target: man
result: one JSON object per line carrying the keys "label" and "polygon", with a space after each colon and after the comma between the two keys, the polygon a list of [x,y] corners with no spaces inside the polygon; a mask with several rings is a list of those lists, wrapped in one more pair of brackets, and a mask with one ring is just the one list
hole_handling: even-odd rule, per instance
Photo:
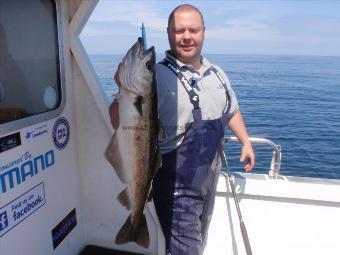
{"label": "man", "polygon": [[201,254],[203,250],[203,244],[213,207],[217,180],[216,170],[220,167],[219,154],[226,123],[242,144],[242,152],[241,161],[248,160],[244,170],[249,171],[254,167],[255,157],[235,96],[224,73],[219,67],[211,65],[201,54],[205,29],[202,14],[197,8],[191,5],[184,4],[175,8],[169,17],[167,32],[171,51],[166,52],[166,60],[156,66],[156,75],[159,98],[159,116],[165,130],[166,138],[159,142],[162,154],[162,166],[155,177],[153,185],[153,197],[156,210],[166,241],[167,254]]}
{"label": "man", "polygon": [[[202,253],[207,230],[212,213],[218,176],[217,171],[220,167],[220,152],[222,148],[221,142],[224,135],[226,123],[242,144],[242,150],[241,161],[248,160],[244,168],[248,172],[254,167],[255,157],[238,105],[236,97],[223,71],[218,67],[209,63],[201,54],[204,37],[205,28],[202,14],[195,6],[184,4],[174,9],[169,17],[167,30],[170,50],[166,52],[166,59],[155,66],[158,91],[159,116],[166,134],[164,139],[159,141],[162,155],[162,164],[153,181],[153,199],[156,210],[166,241],[166,252],[173,255],[182,254],[194,255]],[[115,103],[110,108],[111,117],[113,126],[118,126],[118,120],[115,113],[119,104]]]}

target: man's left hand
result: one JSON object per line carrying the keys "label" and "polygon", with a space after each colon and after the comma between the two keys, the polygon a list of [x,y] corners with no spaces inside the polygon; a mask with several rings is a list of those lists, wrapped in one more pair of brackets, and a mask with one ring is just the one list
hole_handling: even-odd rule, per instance
{"label": "man's left hand", "polygon": [[255,164],[255,156],[252,145],[249,141],[242,146],[242,153],[240,158],[240,162],[244,162],[246,159],[246,165],[244,166],[244,170],[248,172],[249,171],[250,171],[254,168]]}

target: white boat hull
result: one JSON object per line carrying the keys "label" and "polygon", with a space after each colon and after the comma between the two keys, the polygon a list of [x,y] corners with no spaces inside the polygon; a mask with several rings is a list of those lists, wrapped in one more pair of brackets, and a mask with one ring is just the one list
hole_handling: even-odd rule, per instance
{"label": "white boat hull", "polygon": [[[246,226],[253,254],[276,254],[340,254],[340,239],[338,234],[340,227],[340,182],[336,180],[331,180],[297,177],[282,177],[278,179],[269,179],[267,175],[241,174],[236,179],[238,197],[244,222]],[[215,207],[209,231],[208,241],[204,254],[246,254],[234,201],[228,183],[225,178],[221,176],[219,181]]]}

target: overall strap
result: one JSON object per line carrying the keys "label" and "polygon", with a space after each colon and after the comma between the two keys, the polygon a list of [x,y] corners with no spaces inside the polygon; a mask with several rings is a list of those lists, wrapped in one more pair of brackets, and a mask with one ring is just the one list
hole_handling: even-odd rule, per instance
{"label": "overall strap", "polygon": [[191,87],[190,83],[187,79],[182,73],[177,66],[166,60],[163,60],[163,61],[159,63],[162,64],[170,69],[178,78],[182,84],[184,88],[188,94],[190,99],[190,101],[194,107],[194,110],[200,109],[199,104],[199,97],[192,87]]}
{"label": "overall strap", "polygon": [[210,69],[211,70],[214,72],[219,79],[223,86],[225,90],[226,96],[226,105],[224,111],[225,115],[226,114],[230,111],[231,103],[231,99],[227,85],[223,77],[222,76],[215,67],[211,66]]}

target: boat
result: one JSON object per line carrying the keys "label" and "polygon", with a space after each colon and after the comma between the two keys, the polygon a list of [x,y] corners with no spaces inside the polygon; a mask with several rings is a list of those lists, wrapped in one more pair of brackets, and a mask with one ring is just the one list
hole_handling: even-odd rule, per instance
{"label": "boat", "polygon": [[[139,254],[165,254],[164,238],[152,202],[148,203],[145,210],[150,236],[149,248],[143,248],[132,242],[122,245],[114,244],[115,236],[125,221],[129,212],[115,199],[124,186],[104,157],[104,152],[113,132],[108,111],[109,102],[101,86],[79,37],[80,33],[97,4],[98,0],[54,0],[46,1],[31,0],[27,1],[0,1],[0,60],[0,75],[0,255],[17,255],[30,254],[34,255]],[[221,172],[217,190],[215,206],[204,251],[204,255],[231,254],[235,255],[248,254],[268,255],[293,254],[339,254],[340,246],[338,232],[340,228],[340,180],[284,176],[280,174],[281,151],[279,146],[264,138],[251,138],[253,143],[260,143],[264,146],[273,146],[273,158],[267,174]],[[238,142],[232,137],[225,137],[231,142]],[[17,85],[21,89],[12,91]]]}

